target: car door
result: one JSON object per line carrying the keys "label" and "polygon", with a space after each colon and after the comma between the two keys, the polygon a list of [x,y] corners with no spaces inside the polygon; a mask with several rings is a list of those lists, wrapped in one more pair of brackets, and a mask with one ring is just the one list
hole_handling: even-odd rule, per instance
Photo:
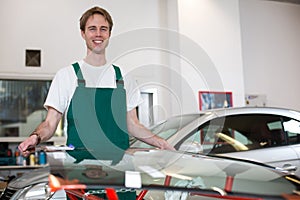
{"label": "car door", "polygon": [[233,157],[257,161],[277,167],[285,167],[290,166],[291,169],[294,165],[298,168],[296,174],[300,175],[300,163],[299,158],[300,146],[296,144],[300,139],[296,131],[287,130],[287,125],[292,119],[278,115],[264,114],[241,114],[222,117],[218,117],[198,127],[198,129],[190,133],[189,137],[186,137],[185,141],[180,143],[184,144],[188,141],[194,141],[202,144],[203,153],[208,154],[224,154]]}

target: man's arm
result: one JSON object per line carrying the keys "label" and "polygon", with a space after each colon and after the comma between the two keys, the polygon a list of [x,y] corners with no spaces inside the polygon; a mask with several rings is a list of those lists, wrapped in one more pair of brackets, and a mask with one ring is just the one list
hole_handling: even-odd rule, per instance
{"label": "man's arm", "polygon": [[161,149],[175,150],[176,149],[167,142],[167,141],[162,138],[157,136],[154,134],[140,123],[137,117],[136,110],[137,109],[131,109],[133,110],[127,112],[127,125],[129,133],[133,136],[142,141],[146,143],[157,147]]}
{"label": "man's arm", "polygon": [[55,109],[51,107],[48,107],[48,110],[46,118],[35,130],[28,138],[21,143],[20,143],[18,147],[23,156],[28,156],[30,153],[29,149],[34,147],[40,142],[46,141],[52,137],[63,114],[59,112]]}

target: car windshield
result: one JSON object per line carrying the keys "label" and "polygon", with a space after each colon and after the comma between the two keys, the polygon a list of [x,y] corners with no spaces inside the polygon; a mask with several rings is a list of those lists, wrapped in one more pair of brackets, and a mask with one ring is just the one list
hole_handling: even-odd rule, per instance
{"label": "car windshield", "polygon": [[[201,116],[201,114],[188,114],[190,115],[186,115],[173,117],[156,125],[150,129],[154,134],[158,135],[158,136],[167,140],[169,138],[174,134],[184,127],[188,124],[195,120]],[[153,146],[143,143],[137,142],[137,139],[132,139],[131,142],[131,147],[144,148],[149,148]]]}
{"label": "car windshield", "polygon": [[50,165],[50,169],[49,184],[53,191],[64,189],[67,191],[71,191],[79,189],[84,189],[91,194],[95,194],[105,192],[104,188],[113,188],[118,191],[134,190],[147,192],[156,191],[158,195],[174,197],[174,195],[182,194],[198,196],[218,196],[223,195],[245,197],[271,197],[280,196],[284,194],[289,194],[298,189],[299,181],[297,177],[279,174],[275,169],[246,162],[241,162],[236,160],[206,156],[175,151],[153,150],[132,150],[125,153],[122,159],[115,164],[107,161],[97,159],[93,160],[84,160],[79,163],[74,162],[66,152],[54,152],[48,153],[48,158]]}

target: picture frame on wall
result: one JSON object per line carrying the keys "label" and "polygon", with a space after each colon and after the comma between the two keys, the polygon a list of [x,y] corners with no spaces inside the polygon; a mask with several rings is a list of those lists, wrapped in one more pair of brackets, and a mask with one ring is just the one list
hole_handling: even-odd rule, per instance
{"label": "picture frame on wall", "polygon": [[199,109],[202,110],[206,110],[218,108],[225,108],[232,107],[233,105],[232,96],[232,92],[226,91],[228,92],[218,91],[199,91]]}

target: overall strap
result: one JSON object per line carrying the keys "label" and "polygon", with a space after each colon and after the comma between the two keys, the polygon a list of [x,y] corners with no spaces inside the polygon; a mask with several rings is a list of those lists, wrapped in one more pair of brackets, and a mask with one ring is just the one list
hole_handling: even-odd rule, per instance
{"label": "overall strap", "polygon": [[122,75],[119,67],[114,65],[113,66],[115,71],[116,77],[116,81],[117,87],[122,87],[123,88],[124,87],[124,83]]}
{"label": "overall strap", "polygon": [[[85,86],[85,81],[84,79],[79,65],[78,62],[72,64],[74,70],[77,77],[78,85],[81,86]],[[124,83],[122,75],[119,67],[114,65],[113,66],[115,71],[116,77],[116,81],[117,87],[124,87]]]}
{"label": "overall strap", "polygon": [[80,67],[78,63],[78,62],[74,63],[72,65],[76,75],[77,76],[78,86],[85,86],[85,81],[83,77],[82,73],[80,69]]}

